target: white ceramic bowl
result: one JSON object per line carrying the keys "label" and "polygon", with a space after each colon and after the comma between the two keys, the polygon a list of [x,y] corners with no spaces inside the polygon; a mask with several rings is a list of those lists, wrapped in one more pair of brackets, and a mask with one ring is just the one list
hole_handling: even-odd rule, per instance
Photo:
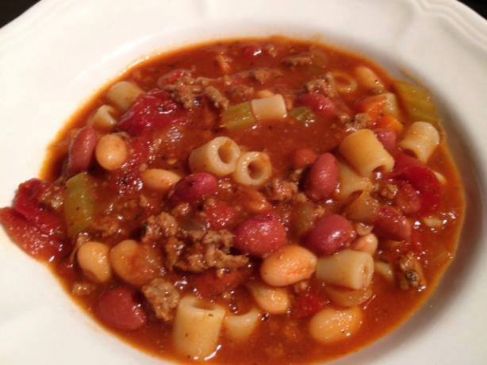
{"label": "white ceramic bowl", "polygon": [[[414,318],[394,333],[362,351],[337,362],[341,364],[470,364],[474,365],[487,363],[487,284],[486,194],[487,168],[487,22],[461,4],[448,0],[329,0],[207,1],[115,0],[43,0],[24,15],[0,30],[0,192],[0,207],[9,204],[18,183],[37,174],[42,164],[46,146],[64,123],[99,87],[115,77],[129,65],[143,57],[179,46],[210,39],[278,34],[318,39],[363,53],[397,74],[404,70],[416,77],[433,91],[441,108],[452,149],[463,174],[468,198],[467,218],[459,254],[436,294]],[[103,330],[71,301],[47,269],[30,258],[13,245],[2,231],[0,237],[0,364],[121,364],[161,364],[161,360],[153,358],[127,345]]]}

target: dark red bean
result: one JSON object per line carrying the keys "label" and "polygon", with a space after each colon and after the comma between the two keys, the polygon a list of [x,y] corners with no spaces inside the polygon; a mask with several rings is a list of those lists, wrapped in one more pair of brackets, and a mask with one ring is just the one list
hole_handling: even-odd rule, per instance
{"label": "dark red bean", "polygon": [[292,157],[292,162],[293,168],[298,169],[302,169],[308,166],[313,164],[316,160],[318,156],[317,155],[312,149],[308,148],[302,148],[295,151]]}
{"label": "dark red bean", "polygon": [[95,307],[95,314],[99,317],[101,321],[114,328],[121,330],[135,330],[141,327],[146,323],[147,319],[146,315],[140,303],[136,302],[134,290],[124,287],[118,287],[120,288],[111,289],[103,293],[98,299],[98,301]]}
{"label": "dark red bean", "polygon": [[395,132],[391,130],[382,128],[378,128],[373,130],[378,139],[382,144],[387,151],[391,152],[395,150],[397,142],[397,136]]}
{"label": "dark red bean", "polygon": [[388,239],[401,241],[402,240],[407,240],[411,237],[412,229],[410,222],[407,219],[400,211],[393,207],[389,206],[383,206],[379,211],[378,217],[374,225],[374,232],[380,237]]}
{"label": "dark red bean", "polygon": [[67,166],[68,174],[73,175],[80,172],[85,171],[88,169],[93,160],[93,157],[97,142],[97,134],[93,127],[84,127],[78,131],[72,140],[69,147],[68,161]]}
{"label": "dark red bean", "polygon": [[284,226],[275,215],[270,213],[255,216],[240,224],[235,231],[235,238],[234,243],[235,247],[245,253],[261,257],[265,256],[270,253],[283,246],[287,243],[286,231]]}
{"label": "dark red bean", "polygon": [[336,116],[337,112],[336,106],[334,102],[329,98],[321,94],[315,93],[308,93],[302,95],[298,97],[297,102],[298,105],[303,105],[308,107],[316,114],[325,118],[331,118]]}
{"label": "dark red bean", "polygon": [[336,158],[330,153],[327,153],[320,155],[311,168],[306,183],[306,194],[312,199],[317,201],[329,198],[333,193],[337,187],[338,183],[339,172]]}
{"label": "dark red bean", "polygon": [[355,232],[350,222],[342,216],[337,214],[332,214],[318,220],[307,236],[306,240],[306,244],[311,250],[320,255],[330,255],[347,247],[355,236]]}
{"label": "dark red bean", "polygon": [[217,189],[217,178],[211,174],[204,172],[199,172],[188,175],[182,179],[175,185],[174,198],[180,201],[192,203],[195,203],[206,197],[216,193]]}

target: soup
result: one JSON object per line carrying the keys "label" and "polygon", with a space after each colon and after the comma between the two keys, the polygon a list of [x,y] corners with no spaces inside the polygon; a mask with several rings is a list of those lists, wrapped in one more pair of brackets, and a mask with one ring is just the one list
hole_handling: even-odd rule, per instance
{"label": "soup", "polygon": [[391,78],[384,70],[362,57],[316,43],[275,37],[215,42],[194,46],[150,59],[129,69],[120,79],[105,88],[77,113],[51,146],[41,176],[20,184],[11,207],[0,209],[0,222],[15,243],[33,257],[47,262],[72,297],[103,326],[136,347],[163,358],[183,362],[202,360],[225,364],[276,364],[324,361],[348,354],[388,333],[413,314],[430,295],[454,256],[465,210],[462,182],[452,161],[435,106],[424,87]]}

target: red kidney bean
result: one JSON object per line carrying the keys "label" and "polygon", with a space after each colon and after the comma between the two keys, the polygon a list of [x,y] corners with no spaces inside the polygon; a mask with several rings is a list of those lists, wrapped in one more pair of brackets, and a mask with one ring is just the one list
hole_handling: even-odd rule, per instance
{"label": "red kidney bean", "polygon": [[137,302],[135,298],[135,292],[127,287],[120,287],[118,288],[110,289],[102,294],[98,299],[98,301],[95,307],[95,314],[105,323],[110,326],[120,330],[135,330],[141,327],[146,323],[147,319],[146,315],[140,303]]}
{"label": "red kidney bean", "polygon": [[315,225],[306,237],[306,244],[311,250],[320,255],[330,255],[347,247],[355,236],[355,232],[350,222],[342,216],[337,214],[331,214],[318,220]]}
{"label": "red kidney bean", "polygon": [[378,128],[373,130],[378,139],[382,144],[387,151],[391,152],[395,150],[397,141],[397,136],[395,132],[391,130],[382,128]]}
{"label": "red kidney bean", "polygon": [[97,143],[97,135],[95,129],[91,127],[84,127],[78,131],[72,140],[69,147],[68,163],[67,164],[68,173],[71,175],[87,170],[93,160],[94,151]]}
{"label": "red kidney bean", "polygon": [[329,198],[337,188],[339,172],[336,158],[330,153],[326,153],[319,156],[311,168],[307,178],[306,189],[306,193],[312,200],[321,200]]}
{"label": "red kidney bean", "polygon": [[404,215],[397,209],[393,207],[389,206],[383,206],[379,211],[378,217],[374,225],[374,232],[380,237],[388,239],[401,241],[402,240],[408,240],[411,236],[412,232],[412,228],[410,223]]}
{"label": "red kidney bean", "polygon": [[316,160],[318,156],[317,155],[312,149],[308,148],[302,148],[295,151],[292,157],[292,162],[293,168],[297,169],[301,169],[306,167],[314,163]]}
{"label": "red kidney bean", "polygon": [[275,215],[270,213],[255,216],[240,224],[235,231],[235,237],[234,244],[236,248],[246,253],[257,256],[262,257],[270,253],[283,246],[287,243],[286,231],[284,226]]}
{"label": "red kidney bean", "polygon": [[174,196],[177,200],[191,203],[195,203],[206,197],[216,193],[217,189],[217,178],[211,174],[204,172],[200,172],[198,173],[194,173],[186,176],[177,183],[175,187]]}
{"label": "red kidney bean", "polygon": [[306,106],[310,108],[314,113],[325,118],[331,118],[336,116],[337,112],[335,104],[331,99],[321,94],[315,93],[307,93],[299,96],[297,100],[297,104]]}

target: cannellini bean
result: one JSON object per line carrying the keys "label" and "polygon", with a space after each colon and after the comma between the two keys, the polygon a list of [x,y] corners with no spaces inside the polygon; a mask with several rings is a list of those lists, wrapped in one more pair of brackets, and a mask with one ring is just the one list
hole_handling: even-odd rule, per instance
{"label": "cannellini bean", "polygon": [[374,255],[377,249],[378,245],[378,240],[375,234],[371,233],[367,234],[367,235],[360,237],[353,242],[351,247],[355,250],[364,252],[368,253],[372,256]]}
{"label": "cannellini bean", "polygon": [[152,190],[162,192],[164,193],[169,191],[169,189],[177,183],[181,178],[178,174],[168,170],[155,168],[144,170],[141,175],[144,186]]}
{"label": "cannellini bean", "polygon": [[102,243],[94,241],[89,241],[80,246],[77,252],[77,261],[84,274],[91,280],[102,283],[108,281],[111,277],[111,267],[108,259],[109,247]]}
{"label": "cannellini bean", "polygon": [[105,169],[110,171],[115,170],[119,168],[124,164],[128,157],[128,149],[126,144],[122,137],[116,134],[107,134],[100,139],[96,147],[96,151],[95,152],[98,163]]}
{"label": "cannellini bean", "polygon": [[284,286],[291,285],[303,280],[310,278],[316,269],[317,258],[314,254],[305,248],[297,245],[287,245],[282,247],[264,259],[260,271],[261,276],[264,282],[272,286]]}
{"label": "cannellini bean", "polygon": [[286,313],[289,309],[291,304],[289,295],[288,291],[284,288],[276,288],[270,287],[262,283],[257,282],[247,283],[247,287],[251,293],[254,299],[258,306],[266,312],[272,314],[281,314]]}
{"label": "cannellini bean", "polygon": [[312,338],[323,344],[329,344],[344,340],[349,337],[355,334],[361,326],[363,321],[363,315],[361,310],[358,306],[352,308],[339,310],[331,308],[326,308],[317,313],[309,322],[309,332]]}

